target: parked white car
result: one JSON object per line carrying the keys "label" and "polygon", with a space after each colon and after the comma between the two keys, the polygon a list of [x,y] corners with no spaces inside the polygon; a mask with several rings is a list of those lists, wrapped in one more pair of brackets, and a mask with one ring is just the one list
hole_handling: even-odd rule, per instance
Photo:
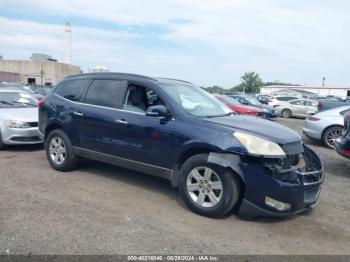
{"label": "parked white car", "polygon": [[271,98],[270,99],[268,103],[269,106],[275,107],[279,105],[283,102],[286,102],[292,100],[298,99],[300,98],[296,96],[286,95],[278,95],[280,96],[275,96]]}
{"label": "parked white car", "polygon": [[12,90],[0,90],[0,150],[5,148],[6,145],[27,144],[34,144],[41,143],[38,130],[38,101],[32,96],[24,91]]}
{"label": "parked white car", "polygon": [[312,100],[302,99],[296,99],[286,102],[282,102],[274,108],[276,108],[277,109],[277,113],[280,115],[285,118],[294,117],[298,117],[305,118],[312,114],[316,113],[317,111],[318,102]]}
{"label": "parked white car", "polygon": [[337,138],[341,136],[344,126],[344,115],[350,112],[350,106],[345,106],[343,107],[339,107],[332,109],[320,112],[307,118],[304,124],[303,133],[309,138],[321,141],[326,146],[330,148],[334,148],[335,142]]}

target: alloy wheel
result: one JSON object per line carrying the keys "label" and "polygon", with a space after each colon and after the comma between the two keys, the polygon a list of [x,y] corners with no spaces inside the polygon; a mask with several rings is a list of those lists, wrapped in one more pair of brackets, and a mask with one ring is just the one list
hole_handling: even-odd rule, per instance
{"label": "alloy wheel", "polygon": [[219,177],[211,168],[207,167],[197,167],[190,171],[188,175],[186,183],[188,193],[193,202],[197,204],[198,206],[207,208],[215,206],[221,200],[223,193],[223,185]]}
{"label": "alloy wheel", "polygon": [[344,130],[340,127],[332,127],[326,131],[325,137],[325,141],[329,147],[334,148],[336,139],[342,135],[342,130]]}
{"label": "alloy wheel", "polygon": [[52,138],[49,145],[49,149],[50,157],[53,162],[58,165],[62,164],[65,161],[66,157],[66,148],[63,139],[59,137],[55,137],[53,138]]}

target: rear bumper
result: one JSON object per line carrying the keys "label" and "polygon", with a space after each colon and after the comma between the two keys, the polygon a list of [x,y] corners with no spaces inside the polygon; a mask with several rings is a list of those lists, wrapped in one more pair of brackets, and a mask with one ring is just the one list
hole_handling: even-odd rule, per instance
{"label": "rear bumper", "polygon": [[33,144],[38,144],[42,143],[39,136],[38,127],[34,127],[30,128],[8,128],[3,130],[2,137],[3,143],[8,145],[12,145]]}
{"label": "rear bumper", "polygon": [[[284,182],[266,173],[266,169],[258,166],[254,166],[247,163],[241,163],[239,164],[245,180],[245,191],[242,203],[239,209],[239,214],[244,217],[264,216],[285,217],[307,211],[317,205],[325,175],[324,174],[324,162],[319,156],[309,149],[305,148],[310,156],[310,166],[317,166],[319,170],[314,170],[302,173],[297,170],[280,170],[281,174],[287,174],[295,178],[297,182]],[[266,202],[266,197],[271,198],[280,202],[289,204],[290,208],[282,211],[270,206]]]}
{"label": "rear bumper", "polygon": [[305,120],[303,131],[303,134],[307,137],[312,139],[321,140],[322,132],[323,132],[323,128],[319,126],[320,125],[316,122],[312,122],[312,121]]}
{"label": "rear bumper", "polygon": [[274,112],[264,112],[264,116],[266,119],[270,119],[278,117],[277,116],[277,112],[273,113]]}

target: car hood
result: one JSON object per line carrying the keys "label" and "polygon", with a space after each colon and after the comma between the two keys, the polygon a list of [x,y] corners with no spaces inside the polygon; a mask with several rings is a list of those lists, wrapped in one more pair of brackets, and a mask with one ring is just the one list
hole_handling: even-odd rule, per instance
{"label": "car hood", "polygon": [[264,111],[260,108],[254,106],[242,105],[235,105],[235,106],[248,111],[255,112],[261,112]]}
{"label": "car hood", "polygon": [[0,117],[5,120],[14,120],[26,122],[38,122],[38,108],[0,108]]}
{"label": "car hood", "polygon": [[253,117],[249,117],[241,115],[234,115],[234,116],[207,118],[204,120],[211,123],[228,127],[232,128],[233,132],[236,131],[246,132],[269,140],[282,145],[283,144],[297,142],[301,141],[301,137],[298,133],[291,129],[274,122],[269,121],[264,119]]}

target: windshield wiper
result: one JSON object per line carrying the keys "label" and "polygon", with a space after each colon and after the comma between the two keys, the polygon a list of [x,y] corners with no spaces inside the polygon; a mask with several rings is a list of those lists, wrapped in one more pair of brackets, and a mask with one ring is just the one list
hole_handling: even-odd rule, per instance
{"label": "windshield wiper", "polygon": [[27,105],[36,107],[38,105],[29,103],[24,102],[14,101],[12,101],[10,102],[15,103]]}
{"label": "windshield wiper", "polygon": [[218,115],[213,115],[205,116],[206,118],[210,118],[221,117],[233,115],[237,115],[237,113],[235,112],[229,112],[229,113]]}

